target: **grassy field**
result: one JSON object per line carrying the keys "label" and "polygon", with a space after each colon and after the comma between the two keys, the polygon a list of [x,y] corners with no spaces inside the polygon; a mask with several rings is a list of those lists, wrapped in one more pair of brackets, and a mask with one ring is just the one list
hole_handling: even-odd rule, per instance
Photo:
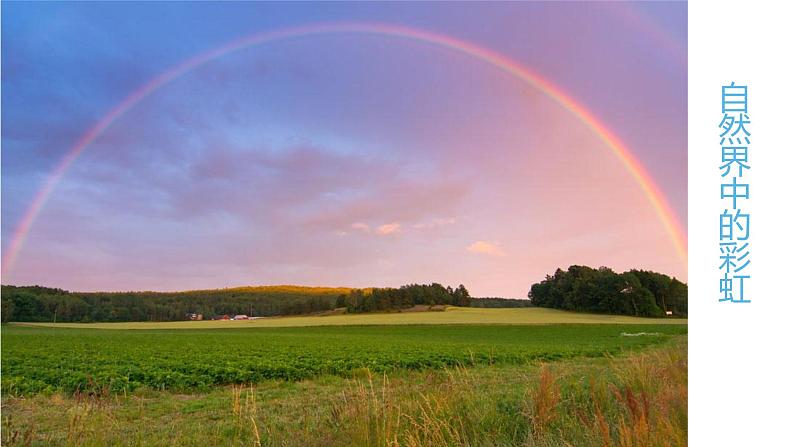
{"label": "grassy field", "polygon": [[22,398],[5,396],[2,403],[3,445],[169,446],[224,445],[257,446],[615,446],[685,446],[687,442],[687,361],[685,338],[675,337],[655,346],[615,357],[577,358],[551,362],[450,368],[445,370],[397,371],[384,376],[363,370],[354,377],[325,376],[305,381],[267,381],[253,385],[216,387],[205,393],[176,393],[143,388],[128,394],[54,393]]}
{"label": "grassy field", "polygon": [[546,308],[463,308],[449,307],[443,312],[415,312],[350,314],[319,316],[303,316],[273,317],[254,320],[228,321],[187,321],[165,322],[101,323],[17,323],[21,325],[108,329],[196,329],[280,327],[372,325],[469,324],[491,325],[496,324],[554,324],[575,323],[588,324],[592,323],[613,324],[686,324],[687,320],[672,318],[660,319],[578,313]]}
{"label": "grassy field", "polygon": [[686,445],[686,320],[660,320],[570,313],[546,309],[452,309],[448,311],[276,318],[248,321],[51,325],[13,324],[2,327],[2,445],[133,445],[378,446],[671,446]]}

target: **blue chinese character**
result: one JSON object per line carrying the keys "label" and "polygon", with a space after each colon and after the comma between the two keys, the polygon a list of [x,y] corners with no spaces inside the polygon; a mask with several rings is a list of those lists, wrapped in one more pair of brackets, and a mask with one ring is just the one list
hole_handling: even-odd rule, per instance
{"label": "blue chinese character", "polygon": [[732,199],[733,209],[736,209],[737,205],[737,200],[742,198],[749,199],[749,184],[737,184],[736,177],[733,176],[732,183],[728,184],[721,184],[721,199],[730,198]]}
{"label": "blue chinese character", "polygon": [[[736,214],[731,214],[726,208],[721,216],[720,214],[720,241],[726,240],[733,241],[734,239],[738,241],[743,241],[749,239],[750,229],[750,215],[746,213],[741,213],[741,210],[737,210]],[[738,229],[735,233],[734,228]]]}
{"label": "blue chinese character", "polygon": [[741,271],[749,265],[750,261],[747,257],[749,256],[749,250],[745,251],[749,244],[745,243],[739,247],[737,242],[720,242],[720,250],[722,254],[719,259],[724,260],[720,266],[720,270],[725,270],[727,274],[732,272],[737,273]]}
{"label": "blue chinese character", "polygon": [[735,82],[731,82],[730,86],[722,86],[722,113],[733,112],[747,113],[747,86],[736,86]]}
{"label": "blue chinese character", "polygon": [[[749,120],[749,115],[744,113],[738,114],[738,121],[735,116],[725,113],[723,116],[719,126],[722,130],[720,134],[720,144],[724,144],[726,139],[733,145],[735,138],[737,143],[741,143],[743,138],[745,143],[750,144],[749,136],[752,135],[746,127],[746,125],[751,123]],[[728,138],[725,137],[730,134]]]}
{"label": "blue chinese character", "polygon": [[[748,275],[737,275],[731,278],[727,273],[720,280],[720,292],[722,296],[719,300],[720,302],[727,301],[738,303],[748,303],[752,300],[745,300],[743,295],[744,291],[744,280],[751,277]],[[738,295],[738,299],[736,299],[733,291],[733,279],[737,279],[739,283]]]}
{"label": "blue chinese character", "polygon": [[738,167],[738,175],[740,178],[743,174],[743,169],[750,169],[749,165],[745,163],[748,161],[748,148],[745,146],[722,146],[722,162],[725,163],[719,167],[723,170],[722,177],[727,176],[730,172],[732,164],[736,163]]}

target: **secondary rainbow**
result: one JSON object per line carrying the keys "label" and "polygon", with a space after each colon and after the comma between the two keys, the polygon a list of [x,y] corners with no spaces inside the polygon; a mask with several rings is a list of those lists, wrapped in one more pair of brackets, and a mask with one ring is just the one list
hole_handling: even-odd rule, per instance
{"label": "secondary rainbow", "polygon": [[448,36],[423,30],[393,24],[336,22],[317,24],[259,33],[239,39],[186,60],[172,67],[139,88],[114,107],[76,142],[51,173],[30,204],[15,230],[2,262],[3,273],[8,274],[19,254],[35,220],[59,182],[79,155],[121,116],[152,93],[175,79],[200,66],[234,51],[253,46],[290,38],[333,33],[347,33],[372,34],[411,39],[464,53],[492,65],[540,90],[570,112],[597,134],[638,183],[668,233],[685,268],[687,261],[686,239],[685,233],[665,197],[646,170],[614,132],[601,122],[582,104],[577,102],[552,83],[526,67],[503,55],[480,46]]}

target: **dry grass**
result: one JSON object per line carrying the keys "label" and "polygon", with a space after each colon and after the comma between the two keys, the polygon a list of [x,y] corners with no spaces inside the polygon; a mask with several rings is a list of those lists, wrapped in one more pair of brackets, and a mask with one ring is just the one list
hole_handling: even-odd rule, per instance
{"label": "dry grass", "polygon": [[580,370],[568,362],[541,365],[525,375],[520,373],[515,386],[521,390],[520,412],[511,414],[506,405],[486,389],[479,390],[480,381],[469,369],[448,370],[441,383],[417,390],[405,389],[385,378],[377,386],[371,381],[357,384],[341,424],[354,445],[387,446],[458,446],[462,445],[595,446],[645,447],[686,445],[687,435],[686,416],[687,394],[685,345],[679,345],[609,361],[603,367]]}

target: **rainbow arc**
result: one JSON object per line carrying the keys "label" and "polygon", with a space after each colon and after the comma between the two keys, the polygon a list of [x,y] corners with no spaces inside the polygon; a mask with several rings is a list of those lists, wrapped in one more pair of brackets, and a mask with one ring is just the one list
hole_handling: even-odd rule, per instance
{"label": "rainbow arc", "polygon": [[17,258],[36,219],[57,185],[77,158],[87,148],[120,117],[151,94],[177,78],[213,60],[232,52],[253,46],[292,38],[335,33],[373,34],[414,40],[463,53],[498,68],[544,93],[572,114],[594,132],[620,161],[642,190],[669,235],[677,253],[685,267],[687,262],[686,237],[681,225],[665,197],[645,168],[616,134],[612,131],[581,103],[576,101],[550,81],[517,62],[492,50],[450,36],[393,24],[346,22],[342,23],[324,23],[259,33],[236,40],[188,59],[170,68],[133,92],[114,107],[91,128],[74,144],[52,172],[34,198],[17,226],[3,259],[3,273],[8,274]]}

